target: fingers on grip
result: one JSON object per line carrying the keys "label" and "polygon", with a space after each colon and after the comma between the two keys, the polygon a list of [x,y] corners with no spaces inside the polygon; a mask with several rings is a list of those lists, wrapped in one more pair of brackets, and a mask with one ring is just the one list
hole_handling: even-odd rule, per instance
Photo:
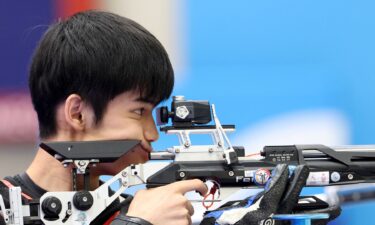
{"label": "fingers on grip", "polygon": [[308,178],[309,174],[309,170],[307,166],[303,165],[298,165],[295,169],[288,183],[279,207],[278,213],[292,213],[292,211],[295,206],[298,202],[299,197],[303,187],[305,186],[307,178]]}

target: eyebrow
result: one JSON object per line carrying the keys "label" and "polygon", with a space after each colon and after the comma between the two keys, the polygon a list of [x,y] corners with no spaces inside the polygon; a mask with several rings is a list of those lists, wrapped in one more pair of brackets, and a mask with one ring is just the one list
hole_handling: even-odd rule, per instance
{"label": "eyebrow", "polygon": [[155,106],[155,102],[151,100],[145,98],[139,97],[136,99],[135,100],[135,101],[143,103],[152,104],[154,106]]}

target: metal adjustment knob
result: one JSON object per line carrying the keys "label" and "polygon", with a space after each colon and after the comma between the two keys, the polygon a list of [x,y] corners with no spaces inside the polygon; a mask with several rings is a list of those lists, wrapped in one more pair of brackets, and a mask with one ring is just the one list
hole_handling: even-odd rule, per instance
{"label": "metal adjustment knob", "polygon": [[73,197],[73,205],[79,210],[85,211],[91,208],[93,204],[93,198],[91,194],[87,191],[78,191]]}
{"label": "metal adjustment knob", "polygon": [[160,118],[160,122],[164,123],[168,123],[169,113],[168,108],[166,107],[160,107],[160,109],[159,114],[158,114]]}
{"label": "metal adjustment knob", "polygon": [[58,198],[51,196],[46,198],[45,198],[42,203],[42,210],[45,215],[45,217],[51,219],[55,219],[59,218],[59,215],[62,209],[62,205],[60,200]]}

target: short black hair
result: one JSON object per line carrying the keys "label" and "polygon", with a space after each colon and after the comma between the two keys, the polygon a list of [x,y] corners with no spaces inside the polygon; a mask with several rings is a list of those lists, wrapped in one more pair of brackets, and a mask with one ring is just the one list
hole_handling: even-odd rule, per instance
{"label": "short black hair", "polygon": [[40,134],[40,138],[46,138],[56,134],[56,106],[73,93],[80,95],[94,110],[96,117],[96,123],[100,122],[107,106],[108,102],[121,93],[132,90],[140,92],[141,98],[156,105],[162,101],[170,97],[174,84],[174,73],[167,53],[159,41],[149,32],[139,24],[131,20],[112,13],[99,11],[84,11],[76,14],[66,20],[57,22],[48,29],[42,38],[33,56],[30,69],[29,82],[29,87],[33,104],[38,116]]}

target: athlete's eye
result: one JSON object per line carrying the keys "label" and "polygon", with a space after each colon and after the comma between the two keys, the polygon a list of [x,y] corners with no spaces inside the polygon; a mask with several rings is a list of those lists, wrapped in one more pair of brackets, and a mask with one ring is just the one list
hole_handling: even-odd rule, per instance
{"label": "athlete's eye", "polygon": [[133,111],[135,112],[135,113],[141,116],[142,116],[145,110],[144,108],[140,108]]}

